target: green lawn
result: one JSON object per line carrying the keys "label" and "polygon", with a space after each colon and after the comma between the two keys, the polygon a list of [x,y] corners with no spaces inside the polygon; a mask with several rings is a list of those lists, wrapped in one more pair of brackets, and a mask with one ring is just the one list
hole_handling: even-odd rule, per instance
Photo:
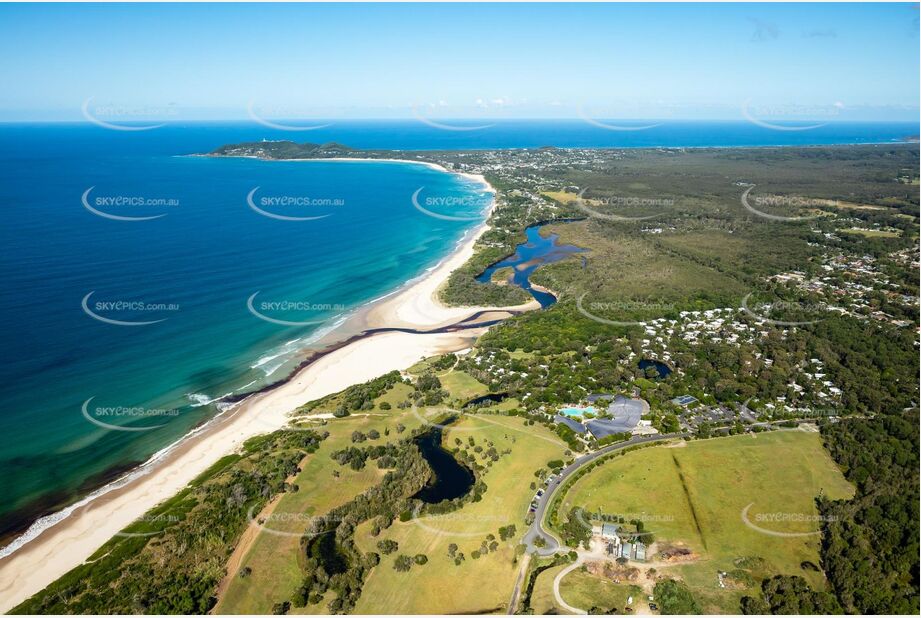
{"label": "green lawn", "polygon": [[[470,399],[487,393],[489,388],[464,371],[449,369],[435,373],[443,387],[449,394],[449,398],[464,402]],[[426,373],[432,370],[432,362],[440,357],[435,356],[421,360],[408,369],[408,373],[418,376]]]}
{"label": "green lawn", "polygon": [[541,615],[546,614],[552,611],[555,613],[567,613],[557,605],[553,592],[553,582],[556,576],[569,565],[564,564],[552,567],[541,572],[536,578],[534,588],[532,592],[530,604],[533,610],[533,615]]}
{"label": "green lawn", "polygon": [[[587,610],[597,606],[605,610],[616,609],[618,613],[624,613],[628,598],[632,596],[633,600],[631,607],[635,610],[639,607],[646,608],[645,594],[639,586],[616,583],[604,577],[587,572],[583,569],[577,569],[567,575],[561,582],[561,594],[566,602],[573,607]],[[568,614],[556,601],[553,591],[553,582],[557,575],[569,565],[559,565],[542,571],[536,579],[530,603],[534,615],[540,615],[549,613]]]}
{"label": "green lawn", "polygon": [[[488,488],[481,501],[467,504],[459,510],[445,515],[404,522],[396,522],[377,537],[370,537],[368,524],[360,525],[356,532],[356,542],[363,551],[378,551],[375,544],[382,539],[396,540],[400,549],[388,556],[382,555],[380,565],[373,569],[366,582],[355,613],[373,614],[458,613],[505,612],[518,572],[515,548],[525,531],[524,518],[534,490],[530,488],[534,472],[548,460],[560,457],[565,449],[563,443],[542,426],[525,427],[521,418],[482,415],[463,417],[450,427],[444,439],[446,446],[453,448],[457,437],[466,444],[471,436],[477,445],[485,445],[489,439],[500,452],[511,448],[511,453],[500,458],[482,477]],[[497,550],[475,560],[471,555],[491,533],[499,540],[498,528],[510,524],[516,525],[516,538],[501,542]],[[428,557],[428,564],[413,566],[409,572],[397,572],[392,566],[397,555],[412,555],[423,553]],[[458,567],[448,555],[448,545],[455,543],[467,559]]]}
{"label": "green lawn", "polygon": [[[632,597],[632,603],[628,606],[634,609],[641,604],[645,607],[643,591],[639,586],[616,583],[601,576],[592,574],[580,568],[566,575],[560,584],[560,592],[563,600],[573,607],[588,610],[595,606],[607,612],[612,609],[616,609],[616,613],[623,613],[627,603],[628,599]],[[549,579],[551,598],[553,580]]]}
{"label": "green lawn", "polygon": [[[706,611],[714,613],[737,613],[740,596],[756,592],[753,588],[720,588],[716,572],[731,571],[745,565],[758,584],[763,577],[778,573],[803,575],[817,589],[825,586],[823,574],[800,567],[805,560],[819,565],[819,535],[775,536],[750,528],[742,518],[743,511],[749,504],[748,521],[767,530],[784,533],[809,533],[817,531],[815,497],[821,493],[836,499],[851,497],[853,490],[822,446],[820,434],[793,430],[689,442],[683,447],[652,447],[615,457],[575,483],[564,499],[562,513],[574,506],[642,519],[657,541],[650,553],[657,569],[685,580]],[[683,548],[693,553],[689,561],[662,561],[661,550]]]}
{"label": "green lawn", "polygon": [[488,387],[477,380],[465,372],[452,369],[446,373],[438,376],[444,389],[447,390],[451,398],[464,401],[488,393]]}

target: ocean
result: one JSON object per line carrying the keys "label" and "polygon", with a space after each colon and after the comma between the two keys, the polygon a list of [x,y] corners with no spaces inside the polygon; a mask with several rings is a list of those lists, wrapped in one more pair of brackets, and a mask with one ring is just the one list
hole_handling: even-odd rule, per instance
{"label": "ocean", "polygon": [[[806,131],[776,131],[748,123],[668,123],[643,131],[615,131],[579,121],[507,121],[479,130],[445,130],[417,122],[350,122],[304,132],[275,130],[255,123],[174,123],[150,131],[117,131],[90,124],[0,124],[0,188],[5,209],[0,237],[0,337],[4,351],[0,387],[0,536],[16,533],[37,516],[55,510],[145,460],[215,414],[219,397],[251,390],[285,376],[302,357],[303,350],[352,311],[437,265],[477,221],[458,222],[426,216],[412,206],[412,195],[421,188],[426,196],[453,198],[485,195],[480,183],[418,165],[395,163],[288,162],[192,157],[227,143],[265,139],[342,143],[353,147],[415,150],[541,147],[678,147],[869,143],[892,143],[919,132],[913,123],[834,123]],[[484,199],[461,200],[470,210],[450,214],[480,215]]]}

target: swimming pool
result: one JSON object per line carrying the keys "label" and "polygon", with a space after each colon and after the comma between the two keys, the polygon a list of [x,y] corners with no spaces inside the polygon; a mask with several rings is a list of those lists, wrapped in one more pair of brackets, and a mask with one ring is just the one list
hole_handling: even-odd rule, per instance
{"label": "swimming pool", "polygon": [[563,408],[558,412],[564,416],[573,417],[581,417],[587,414],[594,414],[596,411],[593,406],[588,406],[586,407],[569,407]]}

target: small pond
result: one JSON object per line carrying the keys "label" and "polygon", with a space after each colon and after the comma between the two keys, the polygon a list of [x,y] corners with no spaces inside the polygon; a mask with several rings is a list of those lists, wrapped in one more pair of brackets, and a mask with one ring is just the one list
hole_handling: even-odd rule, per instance
{"label": "small pond", "polygon": [[433,478],[418,492],[413,497],[421,500],[426,503],[435,504],[446,500],[450,500],[464,496],[473,486],[475,478],[472,472],[454,458],[453,454],[442,446],[442,437],[443,433],[441,427],[432,427],[431,429],[416,437],[414,441],[433,472]]}
{"label": "small pond", "polygon": [[644,359],[639,362],[639,368],[644,371],[649,367],[655,368],[658,373],[658,378],[654,379],[662,379],[667,377],[672,373],[672,369],[667,365],[659,361],[650,359]]}

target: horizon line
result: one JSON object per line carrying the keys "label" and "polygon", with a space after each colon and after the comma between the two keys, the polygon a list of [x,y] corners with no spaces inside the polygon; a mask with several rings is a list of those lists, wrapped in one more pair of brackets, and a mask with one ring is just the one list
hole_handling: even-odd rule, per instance
{"label": "horizon line", "polygon": [[[736,122],[742,124],[753,124],[749,119],[735,117],[731,118],[655,117],[600,117],[596,120],[631,122],[654,122],[665,123],[672,122],[695,123]],[[271,120],[286,121],[295,121],[370,122],[401,122],[417,124],[426,124],[417,118],[385,117],[318,117],[278,117]],[[859,119],[830,119],[817,117],[798,117],[783,120],[790,123],[821,122],[826,125],[837,124],[876,123],[907,124],[917,123],[921,127],[921,119],[885,119],[881,118]],[[527,122],[531,121],[550,122],[564,122],[569,121],[585,123],[585,119],[580,117],[485,117],[437,117],[441,120],[479,122],[483,121],[498,122]],[[118,122],[127,126],[137,123],[156,121],[166,125],[191,122],[200,123],[229,122],[251,124],[260,124],[252,119],[243,117],[213,118],[176,118],[166,119],[150,117],[149,118],[126,120]],[[93,125],[91,121],[84,119],[0,119],[0,124],[84,124]]]}

